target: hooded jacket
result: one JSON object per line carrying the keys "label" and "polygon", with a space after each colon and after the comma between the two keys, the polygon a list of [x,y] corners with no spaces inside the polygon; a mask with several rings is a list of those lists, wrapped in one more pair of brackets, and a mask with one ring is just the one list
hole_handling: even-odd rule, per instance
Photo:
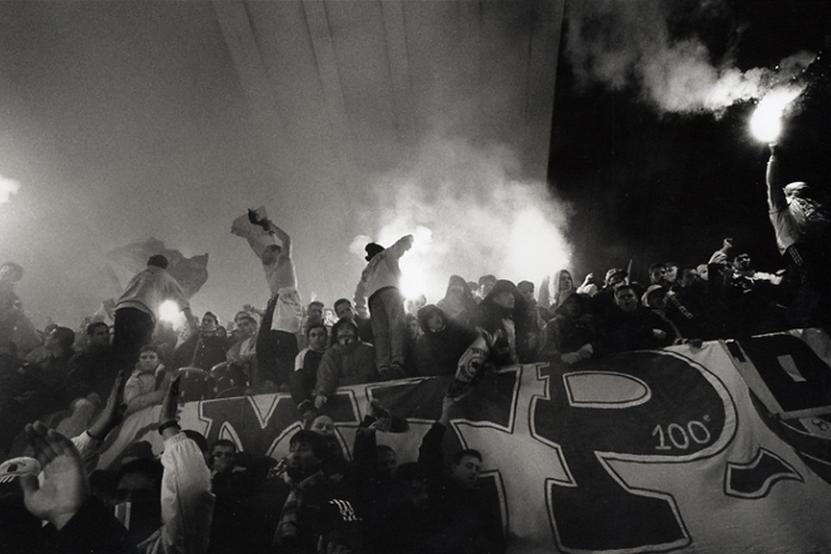
{"label": "hooded jacket", "polygon": [[[416,347],[417,366],[419,375],[424,376],[451,375],[455,374],[459,359],[478,335],[475,330],[447,317],[441,309],[434,305],[427,305],[419,310],[418,315],[419,325],[423,333],[418,339]],[[434,314],[438,314],[444,322],[444,328],[439,331],[430,331],[426,321]]]}

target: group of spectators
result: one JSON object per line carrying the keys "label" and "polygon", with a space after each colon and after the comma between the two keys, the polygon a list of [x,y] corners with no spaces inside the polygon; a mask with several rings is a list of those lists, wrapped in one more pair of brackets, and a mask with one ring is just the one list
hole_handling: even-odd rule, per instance
{"label": "group of spectators", "polygon": [[[469,553],[504,552],[506,545],[498,510],[483,500],[477,484],[483,454],[463,449],[444,467],[441,443],[454,405],[486,370],[517,364],[546,362],[565,367],[612,353],[741,336],[830,323],[828,275],[823,273],[821,239],[828,226],[819,204],[808,202],[805,183],[790,183],[780,192],[774,144],[767,175],[770,214],[787,267],[773,273],[756,271],[749,254],[737,249],[729,238],[702,264],[653,263],[648,270],[648,281],[636,282],[630,268],[610,268],[599,282],[591,273],[579,284],[565,268],[536,286],[486,275],[473,282],[453,274],[443,297],[431,305],[423,298],[405,300],[399,289],[399,260],[414,243],[409,234],[387,248],[372,242],[366,246],[366,265],[352,299],[301,304],[289,235],[256,209],[234,222],[232,232],[246,239],[262,264],[271,297],[264,308],[245,305],[226,326],[209,310],[198,321],[163,256],[152,256],[117,300],[108,302],[79,331],[53,324],[39,332],[29,321],[13,288],[24,268],[8,261],[0,270],[0,455],[16,450],[14,440],[28,442],[38,462],[16,461],[12,467],[46,470],[61,459],[77,482],[69,508],[56,511],[32,500],[46,487],[36,487],[26,472],[5,471],[18,480],[29,516],[50,522],[53,534],[33,533],[42,544],[83,543],[83,533],[61,534],[87,508],[91,489],[120,516],[106,551],[169,552],[426,552]],[[358,432],[352,461],[345,459],[326,406],[339,386],[420,376],[454,376],[439,419],[423,439],[418,462],[398,467],[396,452],[375,442],[375,432],[406,432],[407,425],[391,415],[395,408],[375,405]],[[264,393],[290,393],[304,428],[291,438],[291,454],[282,461],[248,455],[227,439],[209,446],[200,434],[178,428],[175,406],[178,401]],[[123,416],[156,405],[162,405],[158,429],[166,443],[160,464],[142,442],[128,449],[116,473],[84,474],[84,462]],[[94,423],[73,442],[35,422],[60,409]],[[185,315],[186,325],[179,331],[158,316],[164,300],[173,300]],[[18,503],[2,505],[25,523]],[[822,232],[803,232],[805,224]]]}
{"label": "group of spectators", "polygon": [[422,439],[417,461],[399,465],[396,451],[376,441],[376,434],[410,432],[406,421],[374,401],[357,431],[350,461],[345,456],[331,418],[320,414],[291,436],[289,454],[281,460],[243,453],[235,442],[221,438],[209,446],[203,434],[179,426],[176,415],[182,392],[182,373],[170,378],[163,392],[157,427],[163,441],[162,454],[156,457],[149,441],[134,442],[111,468],[91,470],[99,451],[124,417],[131,377],[125,370],[117,375],[102,410],[89,427],[71,440],[39,421],[24,427],[29,457],[14,457],[0,464],[0,551],[14,553],[45,552],[104,554],[193,552],[198,553],[379,553],[504,553],[508,547],[498,501],[479,481],[484,455],[473,449],[461,449],[446,463],[443,442],[456,402],[450,397],[443,398],[441,414]]}

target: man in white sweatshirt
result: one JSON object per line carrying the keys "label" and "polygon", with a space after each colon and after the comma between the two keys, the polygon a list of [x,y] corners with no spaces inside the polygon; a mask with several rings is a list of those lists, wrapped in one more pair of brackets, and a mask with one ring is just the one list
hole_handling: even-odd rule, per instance
{"label": "man in white sweatshirt", "polygon": [[370,243],[366,247],[368,265],[364,270],[355,292],[355,302],[359,312],[368,302],[376,352],[377,368],[382,379],[388,379],[404,377],[406,324],[405,320],[404,299],[398,288],[401,276],[399,260],[404,253],[412,247],[413,235],[406,235],[390,247],[386,249],[375,243]]}

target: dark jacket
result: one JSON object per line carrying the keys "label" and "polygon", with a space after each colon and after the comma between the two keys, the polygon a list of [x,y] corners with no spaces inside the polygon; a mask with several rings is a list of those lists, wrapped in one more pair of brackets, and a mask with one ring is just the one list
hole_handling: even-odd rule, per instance
{"label": "dark jacket", "polygon": [[[419,375],[426,376],[451,375],[455,374],[459,360],[471,343],[476,339],[477,335],[475,330],[452,319],[447,318],[441,309],[433,305],[428,305],[419,310],[418,315],[419,324],[423,333],[418,339],[416,347],[416,356]],[[430,330],[427,325],[427,319],[433,314],[439,314],[443,321],[445,326],[443,330],[436,332]]]}
{"label": "dark jacket", "polygon": [[[639,306],[634,312],[625,312],[619,309],[611,315],[608,327],[609,345],[612,352],[618,352],[661,348],[672,344],[675,334],[670,323],[666,321],[648,309]],[[667,336],[660,338],[655,336],[654,329],[662,330]]]}
{"label": "dark jacket", "polygon": [[428,489],[432,504],[432,509],[443,524],[440,534],[424,541],[420,546],[420,552],[450,554],[501,554],[506,552],[507,545],[498,508],[485,501],[483,493],[478,488],[468,489],[457,483],[443,471],[444,463],[442,444],[446,428],[436,421],[423,439],[420,447],[418,460],[423,466],[428,477]]}

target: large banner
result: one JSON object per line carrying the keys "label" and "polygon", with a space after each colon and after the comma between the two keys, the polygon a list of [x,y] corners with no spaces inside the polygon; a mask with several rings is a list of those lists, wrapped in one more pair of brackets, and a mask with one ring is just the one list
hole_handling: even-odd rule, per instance
{"label": "large banner", "polygon": [[[473,393],[461,401],[444,446],[448,456],[461,447],[479,449],[484,455],[483,485],[500,506],[511,552],[625,553],[658,552],[806,554],[831,551],[831,342],[824,331],[806,330],[737,340],[622,354],[569,366],[529,365],[509,368],[483,377]],[[356,429],[373,398],[410,422],[408,433],[378,435],[379,441],[395,448],[400,463],[415,460],[421,438],[440,413],[446,378],[418,378],[342,388],[327,405],[345,453],[350,456]],[[182,426],[202,432],[210,440],[230,438],[244,451],[281,458],[288,453],[288,439],[299,428],[295,406],[288,395],[277,394],[189,403],[181,411]],[[99,459],[99,468],[113,465],[125,447],[136,440],[149,440],[157,453],[163,445],[155,429],[157,406],[130,416]]]}

